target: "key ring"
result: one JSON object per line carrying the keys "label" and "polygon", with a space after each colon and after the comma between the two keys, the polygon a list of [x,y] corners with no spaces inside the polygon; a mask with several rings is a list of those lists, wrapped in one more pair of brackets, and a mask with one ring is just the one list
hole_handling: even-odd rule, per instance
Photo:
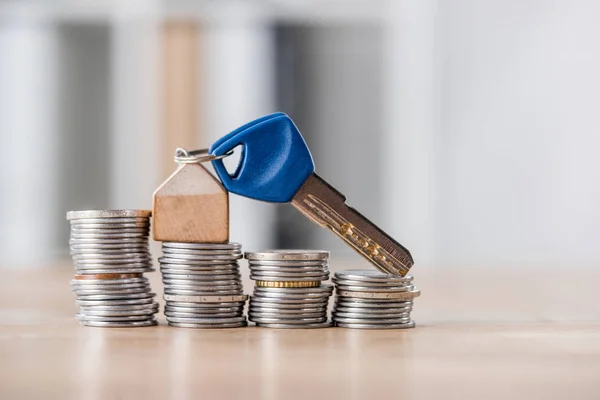
{"label": "key ring", "polygon": [[225,158],[233,154],[233,149],[219,156],[214,155],[209,153],[209,149],[204,149],[189,151],[185,149],[181,148],[177,148],[175,152],[174,159],[175,162],[181,164],[186,164],[201,163],[208,162]]}

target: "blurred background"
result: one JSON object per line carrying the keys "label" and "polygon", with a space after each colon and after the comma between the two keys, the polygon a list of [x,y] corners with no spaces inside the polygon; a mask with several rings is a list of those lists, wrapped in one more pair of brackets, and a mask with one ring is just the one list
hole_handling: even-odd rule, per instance
{"label": "blurred background", "polygon": [[[599,150],[600,36],[600,1],[361,0],[352,1],[296,0],[246,1],[120,0],[0,1],[0,262],[2,267],[40,266],[68,259],[68,210],[104,208],[151,208],[153,190],[176,168],[172,158],[175,147],[202,148],[245,122],[271,112],[284,111],[293,118],[312,150],[318,173],[348,197],[348,202],[410,249],[418,266],[588,266],[600,263],[600,165]],[[290,205],[265,204],[231,195],[231,240],[241,242],[248,251],[277,247],[330,249],[334,259],[362,262],[342,241],[308,221]]]}

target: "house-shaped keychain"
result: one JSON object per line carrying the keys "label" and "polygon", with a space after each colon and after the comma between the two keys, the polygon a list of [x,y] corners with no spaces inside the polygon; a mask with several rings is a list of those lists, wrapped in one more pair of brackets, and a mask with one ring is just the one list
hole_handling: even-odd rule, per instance
{"label": "house-shaped keychain", "polygon": [[176,171],[163,183],[155,190],[153,197],[153,237],[155,241],[172,242],[203,243],[227,243],[229,239],[229,211],[228,192],[216,178],[200,163],[181,164]]}

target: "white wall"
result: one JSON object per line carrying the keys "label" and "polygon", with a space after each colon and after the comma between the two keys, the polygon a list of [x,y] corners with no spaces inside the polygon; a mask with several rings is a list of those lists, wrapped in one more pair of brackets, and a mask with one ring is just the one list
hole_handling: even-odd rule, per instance
{"label": "white wall", "polygon": [[45,18],[32,14],[23,13],[9,21],[0,22],[0,221],[0,256],[6,266],[18,266],[36,263],[46,260],[55,252],[58,241],[54,234],[59,228],[58,221],[65,217],[57,215],[59,188],[58,140],[56,103],[57,93],[57,31]]}
{"label": "white wall", "polygon": [[592,264],[600,261],[600,159],[597,152],[600,147],[600,23],[600,3],[591,1],[493,1],[456,0],[441,3],[437,31],[438,38],[440,111],[435,153],[438,192],[436,196],[437,229],[435,238],[439,259],[451,263],[494,264]]}

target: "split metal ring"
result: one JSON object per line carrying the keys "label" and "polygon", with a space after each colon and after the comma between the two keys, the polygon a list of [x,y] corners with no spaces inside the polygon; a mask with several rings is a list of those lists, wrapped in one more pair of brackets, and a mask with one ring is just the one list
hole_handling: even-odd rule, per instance
{"label": "split metal ring", "polygon": [[185,149],[181,148],[177,148],[174,157],[174,161],[180,164],[184,164],[201,163],[208,162],[225,158],[233,154],[233,149],[224,154],[219,156],[214,155],[209,153],[209,149],[204,149],[189,151]]}

